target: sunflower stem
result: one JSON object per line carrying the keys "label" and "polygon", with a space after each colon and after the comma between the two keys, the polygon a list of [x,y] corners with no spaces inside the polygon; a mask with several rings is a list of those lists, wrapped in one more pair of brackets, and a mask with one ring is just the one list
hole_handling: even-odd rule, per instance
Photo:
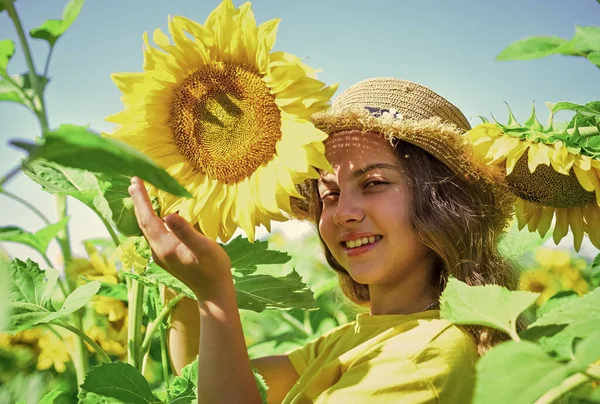
{"label": "sunflower stem", "polygon": [[9,192],[4,189],[0,189],[0,193],[5,195],[9,198],[14,200],[19,203],[31,210],[34,213],[47,225],[51,224],[50,220],[38,209],[33,205],[26,200],[16,195]]}
{"label": "sunflower stem", "polygon": [[155,332],[162,322],[175,306],[185,295],[184,293],[180,293],[168,302],[161,310],[157,316],[155,320],[148,324],[148,327],[142,344],[141,345],[140,351],[142,355],[146,353],[150,348],[150,345],[152,341],[152,337]]}
{"label": "sunflower stem", "polygon": [[141,371],[141,363],[142,355],[141,344],[142,340],[141,335],[141,331],[143,312],[144,285],[136,280],[132,280],[131,284],[132,286],[129,291],[129,295],[130,308],[134,309],[129,312],[128,327],[128,363]]}
{"label": "sunflower stem", "polygon": [[[110,363],[111,359],[103,348],[102,348],[91,338],[80,329],[69,324],[65,322],[57,322],[52,324],[66,329],[72,332],[78,336],[87,343],[97,352],[101,359],[103,363],[104,362]],[[84,374],[84,380],[85,378],[85,372]],[[78,384],[79,382],[79,376],[78,378]]]}

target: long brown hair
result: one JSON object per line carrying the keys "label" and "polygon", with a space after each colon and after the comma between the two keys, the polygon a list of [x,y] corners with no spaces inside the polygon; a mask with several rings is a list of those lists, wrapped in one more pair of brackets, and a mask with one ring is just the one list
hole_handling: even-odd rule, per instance
{"label": "long brown hair", "polygon": [[[414,230],[421,240],[436,255],[431,282],[432,290],[438,297],[443,291],[450,275],[472,286],[496,284],[513,290],[519,281],[516,271],[498,252],[497,246],[506,226],[512,204],[510,197],[498,199],[499,193],[491,191],[494,184],[482,181],[467,182],[458,177],[446,166],[423,149],[403,141],[395,140],[393,144],[397,158],[405,174],[411,198],[412,223]],[[342,290],[349,299],[358,305],[369,305],[369,285],[360,284],[353,280],[348,273],[335,259],[319,234],[327,262],[338,273]],[[302,183],[301,191],[307,199],[304,208],[315,222],[319,224],[322,208],[318,198],[316,179]],[[504,335],[485,327],[469,327],[476,340],[480,354],[502,339]]]}

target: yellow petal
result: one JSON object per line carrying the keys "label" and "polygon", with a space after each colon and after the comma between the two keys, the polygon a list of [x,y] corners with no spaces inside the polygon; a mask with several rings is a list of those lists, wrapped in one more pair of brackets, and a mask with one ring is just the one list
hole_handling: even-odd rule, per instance
{"label": "yellow petal", "polygon": [[586,191],[591,192],[595,191],[598,184],[598,182],[594,171],[590,169],[589,171],[584,170],[583,168],[579,166],[578,161],[573,165],[573,169],[580,184]]}
{"label": "yellow petal", "polygon": [[556,208],[555,212],[556,214],[556,222],[553,234],[553,239],[555,244],[559,244],[560,240],[565,237],[568,233],[569,223],[569,216],[567,208]]}
{"label": "yellow petal", "polygon": [[541,206],[537,205],[534,206],[533,202],[530,206],[531,212],[530,210],[530,215],[527,225],[528,223],[528,229],[530,232],[534,232],[537,230],[538,226],[541,216],[541,210],[542,212]]}
{"label": "yellow petal", "polygon": [[512,149],[512,150],[508,156],[506,162],[506,170],[507,176],[511,174],[516,164],[523,155],[529,146],[529,142],[519,142],[518,146]]}
{"label": "yellow petal", "polygon": [[194,37],[201,43],[208,47],[214,46],[214,37],[210,30],[206,29],[205,27],[193,21],[181,16],[173,16],[173,21],[177,24],[184,30],[190,34]]}
{"label": "yellow petal", "polygon": [[525,219],[524,213],[525,209],[525,201],[519,198],[518,197],[515,201],[514,210],[515,208],[515,215],[517,219],[518,230],[522,230],[528,222]]}
{"label": "yellow petal", "polygon": [[574,247],[577,252],[580,250],[583,237],[583,228],[584,224],[583,219],[583,213],[581,207],[576,206],[568,209],[569,215],[569,221],[574,241]]}
{"label": "yellow petal", "polygon": [[541,206],[541,210],[539,222],[537,227],[539,235],[543,238],[546,234],[550,227],[554,216],[554,208],[545,206]]}
{"label": "yellow petal", "polygon": [[509,156],[513,149],[517,148],[521,142],[519,139],[508,135],[505,135],[496,139],[494,142],[489,148],[486,157],[489,164],[497,164],[505,160]]}
{"label": "yellow petal", "polygon": [[573,155],[570,154],[567,149],[561,141],[556,141],[553,145],[550,156],[551,163],[554,170],[560,173],[568,176],[574,161]]}
{"label": "yellow petal", "polygon": [[528,153],[528,163],[529,170],[532,174],[539,164],[550,165],[549,150],[550,150],[547,146],[542,143],[532,143],[529,148]]}

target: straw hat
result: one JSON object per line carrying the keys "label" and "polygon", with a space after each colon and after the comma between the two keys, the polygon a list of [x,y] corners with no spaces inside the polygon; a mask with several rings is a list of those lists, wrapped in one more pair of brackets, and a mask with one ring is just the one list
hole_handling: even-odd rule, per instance
{"label": "straw hat", "polygon": [[[380,133],[390,140],[397,139],[411,143],[423,149],[445,164],[454,173],[466,182],[476,182],[490,191],[490,204],[497,205],[498,222],[506,223],[512,212],[511,204],[506,202],[509,197],[504,181],[504,175],[498,167],[490,166],[474,156],[472,147],[463,135],[470,127],[468,121],[459,109],[444,98],[426,87],[409,81],[393,78],[370,78],[355,84],[338,96],[329,110],[312,116],[315,126],[329,134],[344,130],[356,129],[365,132],[372,131]],[[306,211],[307,206],[300,206],[301,210]]]}

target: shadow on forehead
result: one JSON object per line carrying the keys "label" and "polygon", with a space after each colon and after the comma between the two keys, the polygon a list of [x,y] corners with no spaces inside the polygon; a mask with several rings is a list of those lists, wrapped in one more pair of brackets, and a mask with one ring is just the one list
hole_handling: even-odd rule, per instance
{"label": "shadow on forehead", "polygon": [[358,130],[349,130],[347,131],[335,132],[328,137],[324,142],[326,149],[326,155],[330,156],[334,156],[336,153],[346,151],[349,149],[355,152],[357,151],[361,151],[365,152],[374,150],[378,151],[391,146],[384,136],[376,132],[362,132]]}

